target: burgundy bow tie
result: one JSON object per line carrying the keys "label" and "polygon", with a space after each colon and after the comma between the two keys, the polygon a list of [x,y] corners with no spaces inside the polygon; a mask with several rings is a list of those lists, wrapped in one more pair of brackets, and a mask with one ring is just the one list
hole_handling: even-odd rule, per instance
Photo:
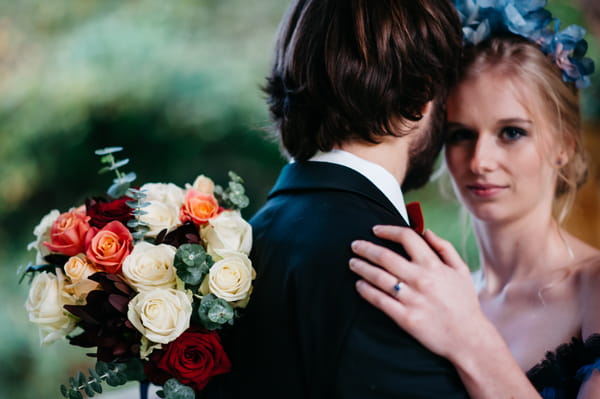
{"label": "burgundy bow tie", "polygon": [[411,202],[406,205],[406,207],[409,219],[410,227],[418,233],[423,235],[424,231],[424,219],[420,203],[418,202]]}

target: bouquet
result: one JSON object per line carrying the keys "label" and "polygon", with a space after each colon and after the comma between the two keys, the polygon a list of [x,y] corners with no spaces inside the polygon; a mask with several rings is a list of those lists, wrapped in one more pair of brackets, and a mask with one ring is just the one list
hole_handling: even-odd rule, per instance
{"label": "bouquet", "polygon": [[136,188],[130,187],[136,175],[119,171],[129,160],[116,160],[114,154],[123,148],[113,147],[96,151],[105,167],[99,172],[115,172],[116,176],[105,197],[93,197],[63,213],[52,209],[34,230],[36,240],[27,247],[37,252],[36,265],[29,265],[22,276],[30,276],[30,288],[26,304],[30,320],[39,326],[42,344],[66,337],[72,345],[96,349],[90,355],[96,357],[96,365],[87,375],[81,372],[59,388],[65,398],[83,398],[83,392],[90,397],[102,392],[102,383],[115,386],[134,379],[163,386],[158,395],[169,399],[192,398],[202,390],[213,376],[230,371],[231,364],[221,344],[219,330],[232,324],[249,301],[255,272],[248,257],[252,243],[251,226],[240,216],[240,210],[248,205],[242,180],[231,171],[227,189],[215,185],[211,179],[201,175],[183,189],[172,183],[148,183]]}

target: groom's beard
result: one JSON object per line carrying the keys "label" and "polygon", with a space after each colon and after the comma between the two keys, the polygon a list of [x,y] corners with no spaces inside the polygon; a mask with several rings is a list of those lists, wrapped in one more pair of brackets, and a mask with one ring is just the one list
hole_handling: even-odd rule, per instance
{"label": "groom's beard", "polygon": [[443,145],[444,141],[445,108],[436,101],[433,105],[434,108],[432,112],[429,125],[418,140],[413,141],[409,150],[409,155],[407,171],[404,181],[401,189],[405,192],[422,187],[428,182],[433,170],[434,165]]}

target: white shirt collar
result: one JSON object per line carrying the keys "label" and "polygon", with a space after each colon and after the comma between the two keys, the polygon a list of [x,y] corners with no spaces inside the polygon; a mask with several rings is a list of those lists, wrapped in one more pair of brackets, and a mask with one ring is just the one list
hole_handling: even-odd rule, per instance
{"label": "white shirt collar", "polygon": [[407,222],[409,221],[402,191],[400,185],[394,176],[382,166],[366,160],[346,151],[334,149],[328,152],[318,152],[308,160],[310,161],[327,162],[344,166],[354,170],[367,178],[386,196]]}

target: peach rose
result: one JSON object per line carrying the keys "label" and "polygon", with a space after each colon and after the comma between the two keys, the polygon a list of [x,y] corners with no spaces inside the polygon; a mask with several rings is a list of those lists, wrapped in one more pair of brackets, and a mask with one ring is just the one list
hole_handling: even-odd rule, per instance
{"label": "peach rose", "polygon": [[215,185],[213,181],[209,178],[203,175],[199,175],[195,180],[193,184],[192,185],[193,188],[203,193],[212,195],[213,194],[214,194]]}
{"label": "peach rose", "polygon": [[51,252],[57,252],[65,255],[72,256],[85,252],[86,245],[85,244],[86,235],[90,229],[89,221],[90,217],[86,215],[84,206],[60,215],[53,223],[50,231],[50,242],[42,242]]}
{"label": "peach rose", "polygon": [[70,280],[70,284],[66,284],[65,288],[69,292],[81,299],[86,297],[89,292],[97,288],[99,284],[87,278],[98,271],[94,265],[82,254],[79,254],[68,259],[64,266],[65,273]]}
{"label": "peach rose", "polygon": [[219,205],[214,195],[203,193],[191,187],[187,192],[184,203],[180,211],[180,218],[182,222],[190,220],[197,225],[203,225],[210,219],[218,215],[219,211]]}
{"label": "peach rose", "polygon": [[115,274],[120,272],[123,261],[130,253],[133,247],[132,243],[133,239],[128,229],[120,222],[116,221],[112,221],[99,230],[93,227],[90,230],[86,238],[86,245],[87,249],[86,254],[88,259],[96,264],[98,268],[104,271]]}

